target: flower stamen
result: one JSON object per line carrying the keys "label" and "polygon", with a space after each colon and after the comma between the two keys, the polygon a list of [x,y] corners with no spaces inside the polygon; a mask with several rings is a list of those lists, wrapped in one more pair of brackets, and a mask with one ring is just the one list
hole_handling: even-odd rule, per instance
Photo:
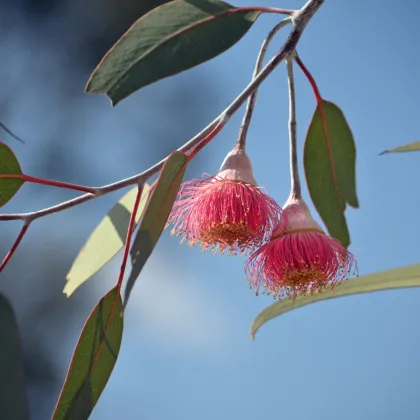
{"label": "flower stamen", "polygon": [[328,288],[332,290],[339,284],[348,277],[355,263],[354,256],[349,252],[335,239],[325,234],[311,216],[307,207],[302,199],[297,202],[287,203],[284,208],[287,219],[287,225],[285,229],[277,228],[269,241],[253,254],[246,263],[248,281],[257,293],[261,287],[275,298],[287,296],[293,299],[299,296],[318,293]]}
{"label": "flower stamen", "polygon": [[167,224],[175,224],[171,234],[183,235],[182,242],[187,241],[190,246],[197,244],[204,250],[223,253],[228,250],[229,255],[244,254],[252,252],[268,240],[282,215],[282,209],[261,187],[257,186],[252,174],[251,165],[249,159],[243,151],[235,150],[228,155],[219,173],[214,176],[209,176],[187,182],[182,185]]}

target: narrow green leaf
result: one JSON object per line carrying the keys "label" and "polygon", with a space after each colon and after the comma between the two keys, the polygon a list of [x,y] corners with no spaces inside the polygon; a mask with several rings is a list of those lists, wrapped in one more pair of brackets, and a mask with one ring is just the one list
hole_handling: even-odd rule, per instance
{"label": "narrow green leaf", "polygon": [[251,12],[237,8],[219,0],[175,0],[158,7],[140,18],[123,36],[106,55],[91,76],[86,87],[87,92],[107,94],[114,105],[137,90],[152,83],[196,66],[215,57],[231,47],[242,38],[259,16],[260,12]]}
{"label": "narrow green leaf", "polygon": [[252,340],[260,327],[270,320],[285,313],[293,310],[319,301],[333,299],[346,296],[395,289],[416,287],[420,287],[420,264],[419,264],[404,267],[376,273],[359,277],[345,282],[335,288],[334,293],[328,291],[310,296],[299,297],[294,300],[288,299],[279,300],[262,311],[254,320],[251,326],[250,332]]}
{"label": "narrow green leaf", "polygon": [[18,326],[14,312],[9,302],[4,296],[0,294],[0,341],[1,345],[0,352],[0,419],[15,420],[29,420],[29,412],[26,393],[23,361]]}
{"label": "narrow green leaf", "polygon": [[123,321],[122,302],[119,290],[116,286],[100,300],[91,313],[82,331],[75,349],[66,379],[53,415],[52,420],[84,420],[88,419],[110,377],[119,353],[123,330]]}
{"label": "narrow green leaf", "polygon": [[[137,186],[125,194],[122,198],[108,213],[102,220],[92,233],[76,258],[66,278],[67,282],[64,289],[64,293],[69,297],[77,288],[95,274],[123,248],[125,241],[130,218],[137,192]],[[145,206],[150,188],[146,183],[143,188],[142,197],[136,217],[136,224],[139,221]]]}
{"label": "narrow green leaf", "polygon": [[157,243],[164,229],[183,178],[188,161],[188,156],[181,152],[175,152],[171,154],[163,167],[159,177],[151,195],[138,231],[134,240],[130,253],[133,267],[129,277],[125,291],[124,302],[125,307],[135,282]]}
{"label": "narrow green leaf", "polygon": [[[0,174],[11,174],[15,175],[17,174],[21,175],[22,173],[19,163],[12,150],[5,144],[0,142]],[[7,179],[0,179],[0,207],[6,204],[17,192],[24,182],[22,179],[16,179],[11,178]]]}
{"label": "narrow green leaf", "polygon": [[380,155],[387,154],[385,153],[405,152],[416,151],[420,151],[420,141],[416,141],[411,143],[381,152]]}
{"label": "narrow green leaf", "polygon": [[325,133],[320,106],[318,104],[309,127],[304,148],[304,167],[309,192],[315,206],[331,235],[339,240],[346,248],[350,243],[350,238],[344,213],[347,203],[356,209],[359,205],[356,190],[356,177],[355,173],[356,151],[352,133],[342,111],[334,104],[324,100],[322,104],[324,111],[327,130],[327,136]]}

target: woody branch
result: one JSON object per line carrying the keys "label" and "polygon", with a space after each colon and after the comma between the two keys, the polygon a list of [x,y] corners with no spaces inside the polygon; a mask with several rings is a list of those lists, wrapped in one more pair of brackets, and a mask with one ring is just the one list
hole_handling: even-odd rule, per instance
{"label": "woody branch", "polygon": [[[282,47],[266,65],[253,79],[249,84],[231,103],[227,108],[206,127],[181,147],[177,150],[188,153],[203,143],[208,142],[208,136],[212,133],[216,126],[223,127],[248,98],[288,55],[295,50],[299,40],[310,20],[324,2],[326,0],[310,0],[299,10],[294,12],[292,16],[293,26],[286,41]],[[140,184],[144,183],[161,169],[167,157],[146,170],[138,174],[120,181],[100,187],[94,188],[92,193],[87,193],[53,206],[40,210],[26,213],[0,214],[0,221],[22,220],[26,223],[29,223],[36,219],[71,208],[93,199],[121,189],[131,185]]]}

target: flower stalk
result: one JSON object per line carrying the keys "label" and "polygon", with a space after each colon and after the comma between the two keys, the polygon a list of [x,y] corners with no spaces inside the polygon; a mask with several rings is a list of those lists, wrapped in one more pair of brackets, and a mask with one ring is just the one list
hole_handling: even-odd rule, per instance
{"label": "flower stalk", "polygon": [[[245,112],[240,128],[237,141],[237,145],[240,150],[245,150],[246,142],[248,131],[256,101],[258,91],[257,87],[251,94],[248,99]],[[261,46],[256,62],[252,77],[252,81],[259,74],[262,68],[263,63],[268,47],[275,35],[284,27],[288,24],[292,22],[292,16],[284,19],[280,22],[271,30]]]}
{"label": "flower stalk", "polygon": [[289,125],[290,159],[291,185],[291,192],[290,197],[296,199],[301,199],[301,187],[299,173],[298,163],[297,140],[296,106],[295,99],[295,90],[293,68],[293,54],[290,54],[290,57],[286,60],[288,77],[289,95]]}

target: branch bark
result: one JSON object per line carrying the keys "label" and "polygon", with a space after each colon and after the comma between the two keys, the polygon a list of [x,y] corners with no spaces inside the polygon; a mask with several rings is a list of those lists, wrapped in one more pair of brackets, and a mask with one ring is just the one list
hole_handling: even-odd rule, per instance
{"label": "branch bark", "polygon": [[[286,41],[280,50],[254,78],[249,84],[232,102],[227,108],[206,127],[199,133],[182,146],[179,150],[187,153],[206,141],[210,133],[212,133],[214,128],[219,125],[224,126],[235,113],[245,102],[250,96],[275,69],[290,53],[295,51],[297,45],[307,25],[313,16],[318,10],[325,0],[309,0],[303,7],[292,15],[293,23],[293,27]],[[136,175],[111,184],[96,188],[94,193],[88,193],[75,198],[44,209],[28,213],[0,214],[0,221],[22,220],[28,223],[39,218],[68,209],[103,195],[113,192],[131,185],[140,184],[144,183],[161,169],[167,158],[165,158],[148,169]]]}

